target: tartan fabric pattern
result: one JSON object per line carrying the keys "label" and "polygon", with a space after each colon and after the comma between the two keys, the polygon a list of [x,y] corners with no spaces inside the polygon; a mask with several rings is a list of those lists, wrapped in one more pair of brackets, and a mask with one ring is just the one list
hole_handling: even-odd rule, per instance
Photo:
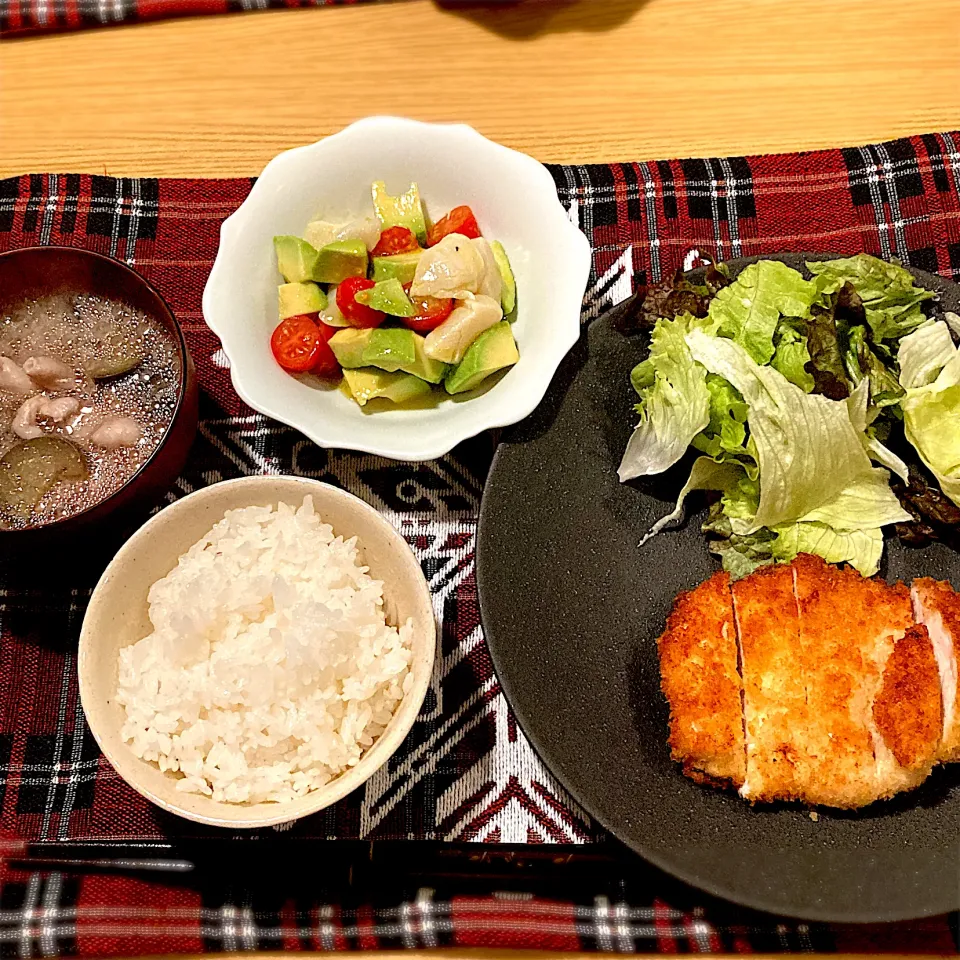
{"label": "tartan fabric pattern", "polygon": [[73,29],[90,26],[105,26],[170,17],[273,9],[349,5],[360,2],[377,2],[377,0],[0,0],[0,36],[8,36]]}
{"label": "tartan fabric pattern", "polygon": [[[505,703],[482,638],[473,566],[477,511],[495,440],[482,435],[430,464],[404,464],[362,454],[319,449],[294,431],[253,412],[241,402],[231,387],[227,359],[201,317],[200,296],[217,248],[220,224],[247,196],[251,180],[170,180],[43,173],[0,181],[0,250],[50,242],[87,247],[131,263],[158,287],[178,316],[195,359],[203,392],[199,434],[187,466],[167,501],[218,480],[249,473],[291,473],[328,480],[363,497],[394,522],[417,553],[432,589],[441,632],[438,668],[416,726],[394,759],[365,786],[333,807],[290,828],[296,838],[436,839],[498,843],[586,843],[604,836],[541,765]],[[960,279],[960,133],[944,133],[859,148],[756,157],[550,167],[561,201],[594,245],[594,265],[583,307],[586,322],[627,296],[641,282],[656,281],[707,251],[720,258],[785,250],[877,253]],[[13,567],[0,558],[0,830],[28,839],[176,839],[204,832],[157,810],[127,787],[100,756],[83,720],[76,687],[76,642],[90,588],[81,583],[40,587],[19,585]],[[0,879],[0,942],[15,952],[110,952],[82,931],[102,925],[106,940],[138,953],[171,950],[170,918],[144,923],[107,878],[50,878]],[[668,937],[675,950],[805,949],[797,924],[752,920],[738,940],[723,923],[704,934],[695,903],[674,918],[674,906],[653,909],[655,892],[606,895],[604,914],[591,894],[580,904],[551,905],[542,915],[511,899],[523,944],[549,943],[554,929],[574,932],[556,948],[659,948],[658,930],[684,928]],[[323,943],[311,932],[325,909],[338,948],[387,942],[378,930],[393,915],[365,902],[348,923],[334,905],[279,906],[282,923],[246,925],[229,913],[232,933],[213,933],[204,899],[184,901],[184,949],[237,949],[276,935],[286,942]],[[484,945],[497,945],[493,934],[452,890],[431,900],[431,936],[462,938],[473,929]],[[416,891],[398,894],[390,910],[414,910]],[[947,924],[931,921],[933,942],[945,943]],[[157,886],[150,905],[182,894]],[[228,912],[244,908],[232,893]],[[783,927],[783,939],[762,939]]]}
{"label": "tartan fabric pattern", "polygon": [[904,953],[946,956],[958,952],[955,917],[875,926],[831,925],[784,920],[714,902],[710,907],[671,904],[646,890],[610,883],[604,892],[575,890],[564,900],[489,886],[467,896],[448,888],[387,886],[315,891],[298,885],[298,895],[212,881],[199,890],[116,876],[5,873],[0,878],[0,956],[130,956],[211,952],[392,950],[442,948],[534,949],[559,953],[577,951],[628,953]]}

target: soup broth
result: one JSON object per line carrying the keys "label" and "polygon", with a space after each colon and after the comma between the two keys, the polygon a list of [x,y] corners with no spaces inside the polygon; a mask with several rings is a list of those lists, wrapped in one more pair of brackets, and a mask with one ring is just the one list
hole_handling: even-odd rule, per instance
{"label": "soup broth", "polygon": [[0,529],[40,526],[84,511],[113,494],[147,461],[163,439],[174,415],[182,367],[174,337],[159,321],[120,302],[92,296],[59,294],[14,305],[0,316],[0,357],[7,375],[0,378]]}

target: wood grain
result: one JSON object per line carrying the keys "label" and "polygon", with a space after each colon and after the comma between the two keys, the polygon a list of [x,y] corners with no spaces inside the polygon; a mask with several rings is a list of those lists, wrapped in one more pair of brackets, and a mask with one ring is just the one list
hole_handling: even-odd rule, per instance
{"label": "wood grain", "polygon": [[254,175],[277,151],[324,136],[364,115],[380,112],[471,123],[487,135],[545,160],[578,162],[789,150],[865,142],[920,132],[960,128],[960,59],[955,0],[803,0],[710,0],[528,0],[506,7],[444,9],[432,0],[180,19],[8,41],[0,49],[0,176],[48,170],[173,176]]}

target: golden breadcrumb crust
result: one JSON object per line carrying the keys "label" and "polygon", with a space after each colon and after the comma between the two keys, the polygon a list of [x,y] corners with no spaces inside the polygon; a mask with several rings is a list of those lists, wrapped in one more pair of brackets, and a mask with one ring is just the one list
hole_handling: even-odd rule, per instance
{"label": "golden breadcrumb crust", "polygon": [[800,655],[799,626],[792,571],[789,566],[765,566],[750,576],[733,584],[732,593],[741,654],[746,742],[746,779],[741,794],[751,800],[803,799],[808,776],[804,763],[803,742],[795,734],[807,724],[807,708]]}
{"label": "golden breadcrumb crust", "polygon": [[[750,801],[797,800],[811,804],[855,809],[917,785],[929,775],[938,754],[943,723],[942,672],[926,626],[914,624],[909,589],[827,564],[819,557],[800,554],[792,564],[765,567],[731,585],[726,574],[716,574],[699,587],[678,597],[659,642],[662,686],[671,708],[670,747],[687,775],[698,782],[736,785]],[[937,609],[960,659],[960,599],[948,584],[918,580],[924,603]],[[960,702],[953,728],[955,758],[960,759]]]}
{"label": "golden breadcrumb crust", "polygon": [[896,645],[885,666],[881,687],[873,706],[873,717],[877,728],[899,765],[910,770],[930,772],[937,756],[943,719],[939,674],[926,626],[917,625],[908,629]]}
{"label": "golden breadcrumb crust", "polygon": [[[926,610],[940,616],[939,626],[945,635],[942,639],[952,647],[952,665],[954,671],[960,663],[960,596],[948,582],[919,577],[913,584],[913,590],[924,611],[920,614],[927,620]],[[942,700],[946,701],[948,692],[945,688],[950,685],[949,694],[955,704],[952,718],[947,728],[943,730],[939,758],[944,761],[960,761],[960,692],[957,688],[957,674],[941,675]],[[927,623],[932,635],[933,624]],[[945,651],[945,657],[949,657],[951,651]]]}
{"label": "golden breadcrumb crust", "polygon": [[739,787],[744,781],[744,752],[741,707],[741,685],[737,667],[737,652],[728,574],[718,572],[695,589],[676,598],[664,632],[658,641],[661,666],[662,689],[671,707],[671,729],[669,741],[674,759],[682,763],[686,774],[701,782],[732,783]]}

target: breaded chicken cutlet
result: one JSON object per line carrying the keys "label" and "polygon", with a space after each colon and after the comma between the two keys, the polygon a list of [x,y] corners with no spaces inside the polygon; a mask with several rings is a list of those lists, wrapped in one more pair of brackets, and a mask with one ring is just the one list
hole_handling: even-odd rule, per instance
{"label": "breaded chicken cutlet", "polygon": [[928,578],[921,578],[914,581],[911,592],[916,620],[925,625],[932,643],[941,679],[943,711],[943,727],[939,760],[944,761],[960,761],[960,706],[958,702],[958,662],[960,658],[960,597],[948,583],[935,581]]}
{"label": "breaded chicken cutlet", "polygon": [[918,580],[913,595],[901,583],[891,586],[827,564],[819,558],[801,554],[793,563],[766,567],[733,584],[721,573],[677,599],[659,644],[663,690],[671,706],[671,753],[693,779],[731,785],[752,802],[783,800],[854,809],[919,785],[929,775],[938,760],[957,759],[960,722],[956,700],[960,600],[949,585]]}

